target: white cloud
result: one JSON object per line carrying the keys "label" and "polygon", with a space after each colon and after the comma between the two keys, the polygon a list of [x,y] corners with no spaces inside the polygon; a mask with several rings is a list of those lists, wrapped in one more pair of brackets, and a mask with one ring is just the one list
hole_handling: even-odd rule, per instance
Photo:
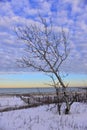
{"label": "white cloud", "polygon": [[10,16],[10,17],[14,15],[12,8],[9,2],[3,3],[0,2],[0,16],[3,16],[1,17],[6,16]]}
{"label": "white cloud", "polygon": [[[22,50],[24,53],[23,46],[20,46],[16,44],[21,42],[19,40],[18,42],[15,35],[14,37],[14,27],[17,25],[25,25],[23,24],[29,25],[35,23],[36,23],[41,26],[41,25],[39,22],[38,13],[37,15],[38,9],[42,16],[47,16],[45,15],[52,16],[52,17],[54,24],[55,25],[54,30],[60,30],[60,29],[59,25],[64,27],[64,29],[66,32],[70,32],[71,48],[71,52],[68,63],[69,63],[71,69],[69,70],[74,71],[76,71],[76,68],[80,73],[82,71],[87,72],[87,63],[86,59],[87,55],[86,51],[87,49],[87,42],[86,44],[87,38],[87,5],[84,5],[83,1],[81,0],[62,0],[56,1],[56,3],[55,5],[57,9],[57,13],[56,11],[51,12],[51,8],[53,5],[54,1],[48,0],[50,1],[42,0],[33,0],[33,2],[37,3],[34,8],[32,4],[29,0],[13,0],[10,2],[0,2],[0,45],[2,49],[0,49],[1,59],[5,54],[8,56],[4,56],[3,60],[1,61],[2,65],[6,62],[8,67],[11,63],[12,60],[12,65],[13,67],[18,56],[21,57],[21,55],[19,55],[19,52],[22,53]],[[4,47],[8,47],[6,48],[8,49],[4,51]],[[84,9],[81,7],[84,6]],[[47,20],[49,23],[48,17]],[[1,45],[4,44],[4,46]],[[71,59],[72,61],[72,62],[70,61]],[[13,55],[12,53],[13,51]]]}

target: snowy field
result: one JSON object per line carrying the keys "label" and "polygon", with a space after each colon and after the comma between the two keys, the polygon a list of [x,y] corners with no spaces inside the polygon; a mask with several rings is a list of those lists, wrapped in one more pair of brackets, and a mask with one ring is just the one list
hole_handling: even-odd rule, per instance
{"label": "snowy field", "polygon": [[[74,103],[71,108],[71,110],[69,115],[65,115],[62,113],[63,114],[59,116],[56,110],[56,108],[51,109],[53,110],[48,109],[50,108],[54,105],[46,106],[48,105],[42,106],[40,106],[35,108],[31,108],[19,110],[12,111],[0,113],[0,130],[87,130],[87,104],[83,103]],[[8,106],[16,106],[25,104],[21,101],[21,99],[14,96],[15,97],[0,97],[0,108]],[[64,105],[63,103],[62,110],[63,110]]]}

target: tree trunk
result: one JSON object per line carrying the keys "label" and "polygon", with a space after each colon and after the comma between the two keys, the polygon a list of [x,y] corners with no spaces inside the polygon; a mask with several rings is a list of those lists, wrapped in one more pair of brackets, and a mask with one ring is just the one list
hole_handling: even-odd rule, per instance
{"label": "tree trunk", "polygon": [[61,106],[58,102],[57,105],[57,110],[59,114],[60,116],[61,114]]}
{"label": "tree trunk", "polygon": [[66,105],[65,114],[69,114],[70,112],[70,108],[71,104],[70,106],[69,102],[66,102]]}
{"label": "tree trunk", "polygon": [[65,110],[65,114],[69,114],[70,112],[70,108],[67,107]]}

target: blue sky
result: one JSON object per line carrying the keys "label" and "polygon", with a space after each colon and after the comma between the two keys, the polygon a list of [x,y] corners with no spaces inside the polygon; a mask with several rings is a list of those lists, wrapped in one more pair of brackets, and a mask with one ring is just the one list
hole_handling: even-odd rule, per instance
{"label": "blue sky", "polygon": [[[63,67],[64,71],[70,74],[68,77],[67,81],[69,80],[70,84],[76,86],[74,85],[84,86],[84,81],[86,86],[87,86],[87,39],[87,1],[85,0],[0,0],[0,83],[4,82],[3,83],[3,85],[1,84],[0,87],[5,87],[4,81],[5,82],[9,81],[8,82],[8,86],[12,86],[12,83],[18,81],[19,80],[21,85],[21,81],[24,81],[25,87],[29,83],[31,87],[35,85],[37,79],[39,87],[41,85],[42,85],[43,81],[49,80],[48,78],[41,74],[41,75],[35,72],[34,75],[32,72],[32,76],[30,70],[28,69],[19,68],[18,64],[17,64],[16,60],[20,58],[24,55],[24,50],[25,46],[22,42],[18,40],[14,32],[14,27],[21,25],[37,23],[39,23],[38,13],[37,12],[39,11],[41,15],[45,17],[47,19],[50,17],[52,17],[55,27],[55,29],[62,27],[64,28],[66,32],[69,32],[70,42],[70,46],[71,50],[70,55],[67,60]],[[26,71],[30,72],[28,73],[29,79],[27,78],[25,70]],[[22,76],[24,75],[25,78],[22,79],[21,74],[21,72],[23,72]],[[10,77],[14,77],[13,78],[9,78],[8,73],[10,73]],[[35,83],[35,84],[31,84],[34,79]],[[25,79],[26,77],[26,82],[25,84]],[[33,78],[29,78],[32,77],[34,77]],[[20,76],[20,81],[19,79]]]}

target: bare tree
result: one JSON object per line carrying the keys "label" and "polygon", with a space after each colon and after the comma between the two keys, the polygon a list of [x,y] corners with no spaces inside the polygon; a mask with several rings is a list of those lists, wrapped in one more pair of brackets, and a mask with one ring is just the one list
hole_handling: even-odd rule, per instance
{"label": "bare tree", "polygon": [[53,86],[55,88],[58,102],[57,107],[58,105],[58,110],[59,114],[61,114],[60,111],[61,106],[60,102],[59,93],[59,87],[62,87],[63,89],[64,97],[66,104],[66,109],[68,109],[67,114],[69,113],[70,104],[69,104],[66,92],[66,88],[67,86],[64,82],[61,75],[61,67],[64,63],[64,62],[67,58],[69,54],[69,47],[68,38],[64,30],[62,29],[58,31],[56,30],[51,21],[51,19],[49,23],[48,24],[45,18],[40,17],[41,22],[40,25],[33,24],[33,25],[21,27],[17,27],[17,31],[16,31],[18,38],[19,38],[23,41],[26,42],[27,50],[26,50],[28,55],[24,56],[21,60],[21,65],[23,65],[23,67],[29,67],[33,69],[38,71],[43,72],[50,75],[50,79],[51,78],[53,83],[50,85]]}

